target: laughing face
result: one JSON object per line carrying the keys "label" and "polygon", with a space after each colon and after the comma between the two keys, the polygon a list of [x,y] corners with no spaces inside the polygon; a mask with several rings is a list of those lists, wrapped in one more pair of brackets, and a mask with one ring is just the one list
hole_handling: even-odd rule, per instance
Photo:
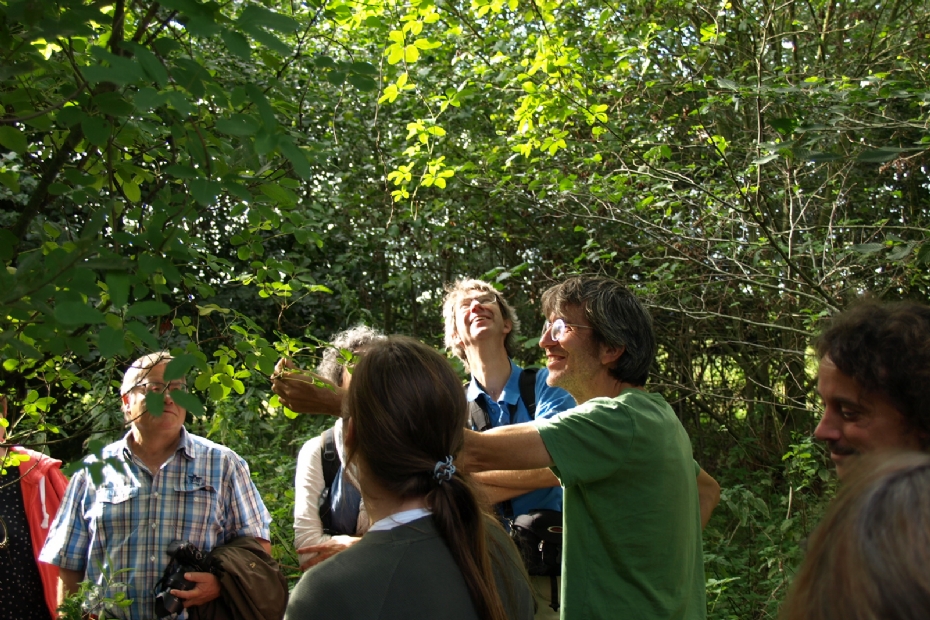
{"label": "laughing face", "polygon": [[886,449],[921,449],[920,433],[912,427],[887,396],[874,392],[866,392],[858,381],[840,371],[828,355],[820,360],[818,375],[818,391],[824,403],[823,416],[814,433],[816,438],[826,442],[837,469],[837,476],[842,479],[856,455]]}
{"label": "laughing face", "polygon": [[472,289],[461,294],[455,305],[455,321],[456,331],[454,339],[466,347],[486,338],[498,338],[502,343],[506,336],[512,329],[512,321],[503,318],[499,304],[495,295],[489,292],[476,289]]}
{"label": "laughing face", "polygon": [[546,351],[547,368],[549,372],[547,383],[551,386],[563,388],[571,394],[579,404],[598,394],[591,394],[591,389],[597,378],[607,372],[607,368],[604,364],[602,347],[595,341],[591,328],[585,319],[582,308],[569,306],[563,309],[563,314],[548,317],[549,322],[554,322],[558,319],[562,319],[566,326],[558,341],[554,339],[551,327],[543,333],[539,344]]}

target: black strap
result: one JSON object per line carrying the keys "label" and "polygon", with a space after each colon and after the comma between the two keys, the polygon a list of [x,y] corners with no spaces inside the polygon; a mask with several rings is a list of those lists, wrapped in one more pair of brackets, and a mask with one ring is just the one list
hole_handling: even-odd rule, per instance
{"label": "black strap", "polygon": [[334,482],[341,466],[341,461],[335,443],[335,433],[333,427],[323,432],[323,449],[322,453],[324,480],[325,488],[330,488]]}
{"label": "black strap", "polygon": [[323,447],[321,456],[324,480],[324,488],[321,494],[319,512],[325,531],[331,529],[332,523],[331,503],[332,499],[332,487],[341,468],[341,460],[336,448],[334,428],[330,428],[322,434]]}
{"label": "black strap", "polygon": [[[535,420],[536,402],[536,378],[538,369],[523,369],[518,380],[520,396],[527,410],[530,420]],[[492,427],[488,408],[487,399],[479,397],[469,403],[469,419],[474,430],[482,432]],[[517,408],[516,404],[508,405],[512,425]]]}
{"label": "black strap", "polygon": [[472,428],[478,432],[483,432],[491,427],[490,419],[485,400],[479,397],[468,403],[469,407],[469,418]]}
{"label": "black strap", "polygon": [[559,597],[559,588],[557,579],[557,575],[550,575],[550,606],[554,611],[558,612],[560,606]]}
{"label": "black strap", "polygon": [[520,395],[528,412],[530,420],[535,420],[536,402],[536,378],[538,369],[524,369],[519,378],[519,389]]}

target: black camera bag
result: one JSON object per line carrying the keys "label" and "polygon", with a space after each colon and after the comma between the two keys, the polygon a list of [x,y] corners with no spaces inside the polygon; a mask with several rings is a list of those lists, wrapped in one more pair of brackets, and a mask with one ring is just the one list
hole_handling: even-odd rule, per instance
{"label": "black camera bag", "polygon": [[511,526],[511,535],[522,555],[527,571],[530,575],[549,576],[559,576],[561,571],[562,535],[562,512],[546,509],[537,509],[515,518]]}

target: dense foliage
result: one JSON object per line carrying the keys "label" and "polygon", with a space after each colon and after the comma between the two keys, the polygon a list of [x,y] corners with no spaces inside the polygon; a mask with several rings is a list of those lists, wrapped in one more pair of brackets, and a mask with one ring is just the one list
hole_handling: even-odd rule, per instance
{"label": "dense foliage", "polygon": [[724,500],[705,536],[711,618],[772,618],[807,534],[832,486],[821,450],[808,439],[817,415],[808,342],[824,317],[859,296],[927,299],[930,86],[930,7],[916,1],[698,2],[667,0],[612,4],[602,0],[400,0],[283,2],[6,0],[0,2],[0,335],[0,389],[12,397],[14,440],[75,461],[87,448],[82,442],[119,433],[120,416],[112,387],[128,361],[153,348],[171,348],[179,357],[172,374],[190,373],[196,389],[185,402],[197,430],[232,446],[248,458],[276,518],[276,551],[290,555],[289,494],[295,451],[324,421],[284,416],[268,393],[266,377],[282,352],[312,366],[320,344],[335,330],[360,322],[441,344],[441,285],[460,275],[483,275],[498,282],[522,310],[526,363],[536,362],[539,294],[552,282],[570,273],[602,273],[623,279],[647,302],[655,317],[662,348],[652,387],[667,394],[692,436],[696,457],[724,485]]}

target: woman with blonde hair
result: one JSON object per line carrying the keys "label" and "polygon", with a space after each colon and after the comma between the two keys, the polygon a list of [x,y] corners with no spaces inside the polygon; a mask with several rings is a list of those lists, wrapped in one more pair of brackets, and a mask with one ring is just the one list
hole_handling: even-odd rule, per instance
{"label": "woman with blonde hair", "polygon": [[285,620],[308,618],[372,619],[402,618],[464,620],[532,619],[533,598],[518,552],[494,518],[486,515],[475,496],[469,481],[453,462],[462,447],[467,407],[461,383],[446,360],[431,348],[410,338],[394,336],[371,343],[356,367],[344,403],[344,438],[348,461],[356,465],[362,494],[372,525],[358,543],[307,571],[292,592]]}
{"label": "woman with blonde hair", "polygon": [[785,620],[925,620],[930,617],[930,466],[930,455],[918,452],[898,452],[862,456],[811,539],[807,556],[795,579],[780,616]]}

